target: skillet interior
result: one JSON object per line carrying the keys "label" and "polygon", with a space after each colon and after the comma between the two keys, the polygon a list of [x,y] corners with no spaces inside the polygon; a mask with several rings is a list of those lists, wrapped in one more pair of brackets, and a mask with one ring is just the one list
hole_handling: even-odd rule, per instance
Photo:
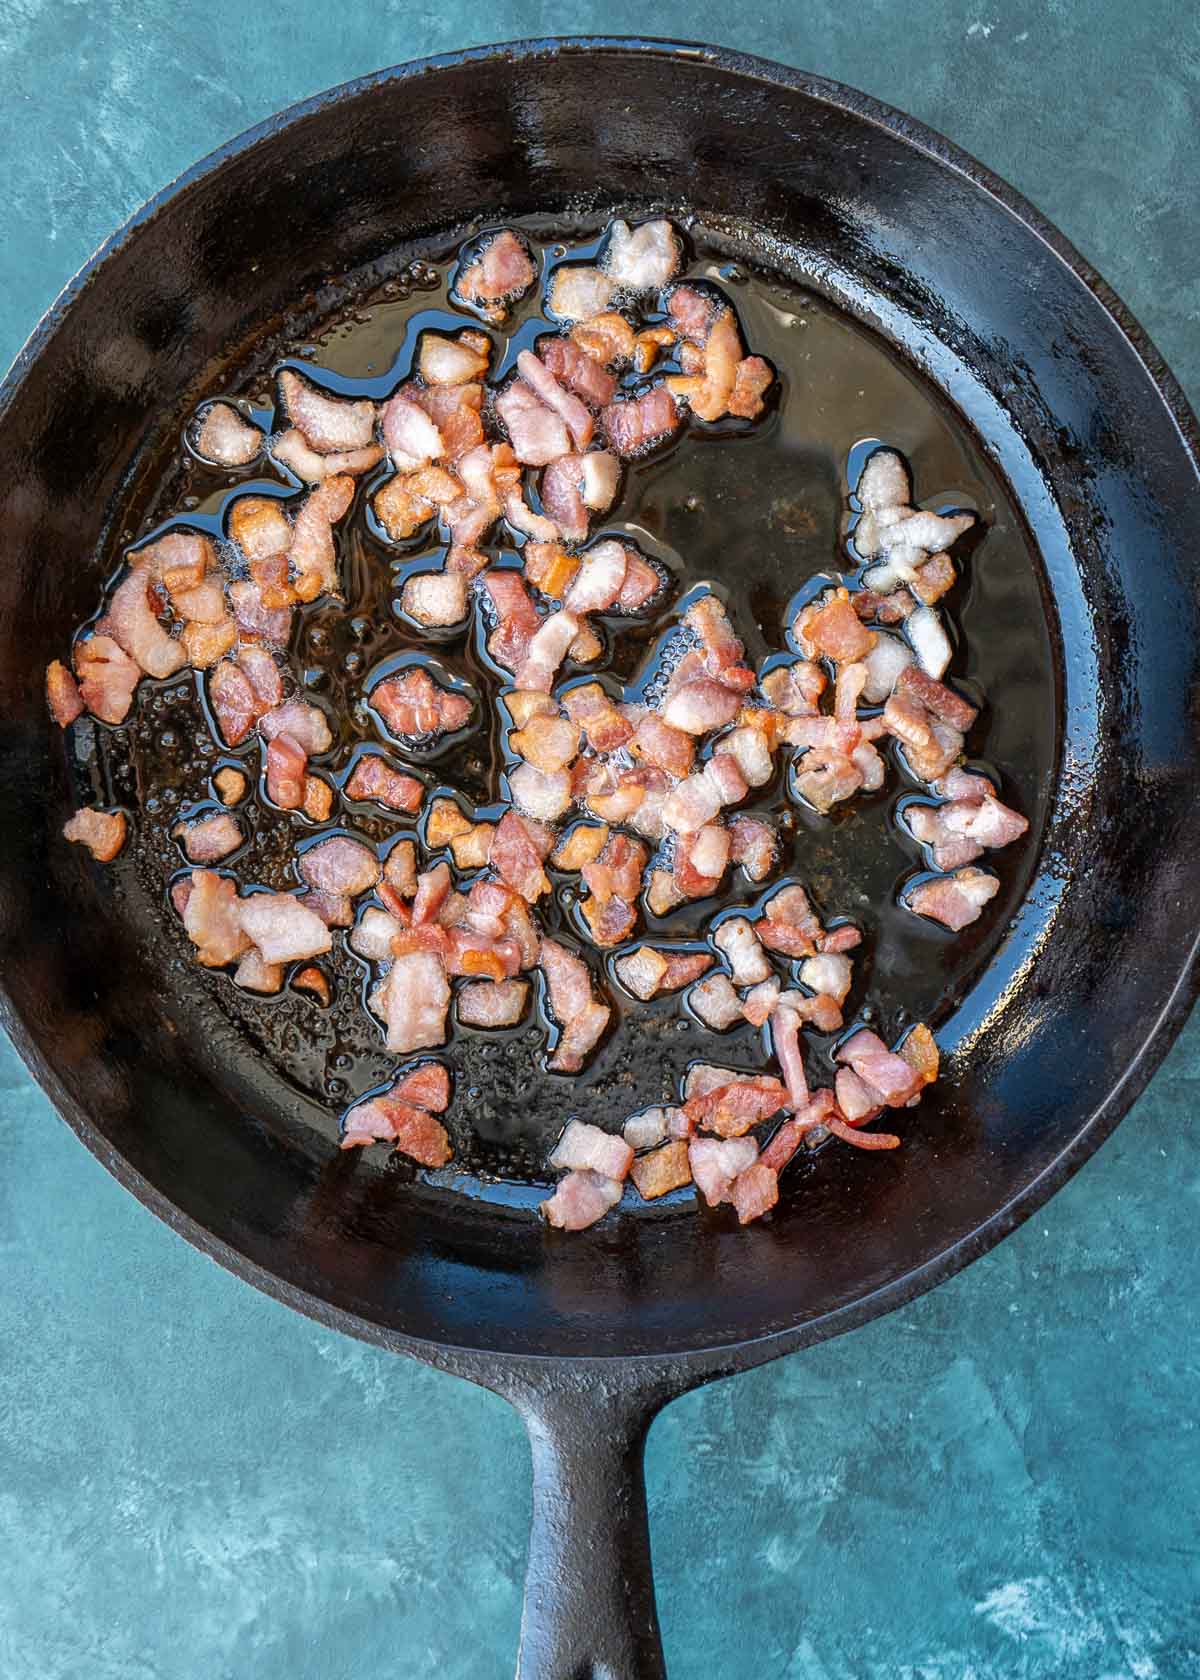
{"label": "skillet interior", "polygon": [[[0,430],[10,554],[0,585],[0,699],[7,745],[0,767],[9,815],[0,849],[4,979],[24,1045],[56,1069],[68,1117],[138,1191],[289,1287],[357,1317],[360,1332],[530,1353],[640,1353],[717,1347],[799,1326],[814,1335],[968,1257],[1020,1215],[1003,1213],[1070,1150],[1080,1159],[1114,1117],[1110,1096],[1141,1051],[1188,965],[1197,914],[1189,876],[1196,744],[1189,713],[1197,644],[1195,566],[1183,542],[1200,504],[1194,466],[1152,376],[1111,315],[1064,261],[997,198],[877,117],[868,101],[832,104],[821,87],[721,56],[611,48],[481,55],[332,95],[201,170],[121,239],[31,351]],[[1036,876],[1005,940],[940,1036],[961,1051],[944,1095],[887,1162],[841,1153],[769,1225],[743,1233],[691,1218],[629,1218],[552,1246],[525,1213],[357,1177],[300,1112],[268,1098],[254,1054],[232,1032],[198,1044],[175,1027],[189,972],[114,901],[114,888],[54,840],[69,802],[62,743],[41,709],[41,671],[95,602],[106,530],[154,458],[164,429],[163,393],[187,406],[234,347],[309,291],[318,310],[330,283],[433,227],[558,205],[599,212],[612,200],[670,208],[691,203],[736,241],[874,324],[951,396],[1011,487],[1043,554],[1063,644],[1061,758]]]}

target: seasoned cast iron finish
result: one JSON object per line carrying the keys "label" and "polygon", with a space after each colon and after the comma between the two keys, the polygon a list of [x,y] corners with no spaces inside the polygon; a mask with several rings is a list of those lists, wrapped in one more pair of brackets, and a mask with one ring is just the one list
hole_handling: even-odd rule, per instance
{"label": "seasoned cast iron finish", "polygon": [[[1193,533],[1200,523],[1196,424],[1173,380],[1130,316],[1065,241],[1010,190],[930,131],[848,89],[725,51],[654,43],[567,40],[490,49],[385,72],[308,102],[228,145],[154,201],[93,260],[42,322],[0,391],[0,465],[7,561],[0,571],[0,794],[0,952],[4,1021],[34,1074],[87,1146],[162,1219],[238,1274],[324,1323],[405,1352],[504,1393],[527,1418],[537,1485],[519,1673],[528,1680],[661,1675],[639,1461],[649,1418],[672,1395],[865,1322],[947,1277],[1011,1231],[1090,1155],[1142,1088],[1191,1005],[1198,915],[1195,692],[1200,611]],[[557,1242],[523,1212],[422,1187],[353,1194],[354,1174],[320,1132],[270,1098],[248,1044],[188,1037],[190,974],[122,903],[113,881],[57,838],[70,801],[64,742],[42,706],[42,671],[93,608],[123,504],[230,350],[333,276],[360,270],[428,229],[570,204],[699,210],[738,246],[874,327],[951,397],[1011,488],[1043,556],[1061,657],[1061,739],[1035,878],[994,957],[941,1031],[948,1076],[894,1157],[834,1156],[752,1230],[649,1210]]]}

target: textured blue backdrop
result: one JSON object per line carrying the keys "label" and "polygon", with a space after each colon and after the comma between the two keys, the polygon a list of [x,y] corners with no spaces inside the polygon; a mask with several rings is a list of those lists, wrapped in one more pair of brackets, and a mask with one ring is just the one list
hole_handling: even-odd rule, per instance
{"label": "textured blue backdrop", "polygon": [[[813,1680],[1169,1680],[1200,1674],[1197,1254],[1200,1028],[1193,1023],[1129,1121],[1068,1189],[1003,1247],[937,1293],[866,1331],[677,1402],[653,1428],[647,1466],[664,1635],[673,1674]],[[528,1508],[528,1453],[519,1424],[498,1399],[317,1329],[220,1272],[143,1213],[74,1142],[0,1041],[0,1680],[487,1680],[510,1671],[517,1635]],[[9,358],[63,282],[115,224],[195,157],[286,103],[379,65],[488,40],[556,32],[647,30],[722,41],[849,81],[926,119],[1013,181],[1059,223],[1132,305],[1194,397],[1199,397],[1200,21],[1190,0],[862,3],[761,1],[732,13],[714,0],[639,4],[362,5],[180,6],[169,0],[0,0],[0,128],[9,206],[0,254],[0,358]]]}

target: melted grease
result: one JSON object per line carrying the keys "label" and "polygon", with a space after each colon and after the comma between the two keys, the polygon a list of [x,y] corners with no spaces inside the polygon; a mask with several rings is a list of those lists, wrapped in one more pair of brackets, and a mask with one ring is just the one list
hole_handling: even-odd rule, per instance
{"label": "melted grease", "polygon": [[[600,673],[611,689],[641,681],[686,592],[710,584],[726,604],[752,665],[786,649],[787,608],[853,568],[848,497],[871,438],[899,448],[909,460],[920,505],[976,509],[984,527],[955,548],[961,582],[942,603],[956,650],[950,680],[985,705],[966,750],[1001,779],[1002,796],[1032,819],[1029,839],[979,861],[999,874],[1002,891],[976,924],[956,937],[899,907],[898,887],[924,865],[921,851],[896,822],[897,806],[923,788],[907,777],[893,747],[887,786],[821,816],[786,800],[783,767],[747,807],[770,818],[784,842],[781,868],[761,887],[732,872],[724,894],[645,921],[635,938],[674,942],[700,939],[716,913],[754,904],[790,878],[804,883],[825,919],[851,918],[865,930],[845,1019],[869,1022],[889,1040],[913,1020],[943,1021],[985,966],[1028,884],[1051,788],[1058,723],[1054,655],[1039,564],[1014,502],[972,437],[940,398],[878,339],[814,295],[742,263],[734,270],[696,226],[689,274],[721,284],[737,308],[747,350],[768,357],[782,377],[760,422],[687,426],[680,443],[626,469],[620,500],[590,536],[627,535],[673,577],[661,611],[649,619],[604,621],[605,657],[595,666],[564,671],[571,680]],[[156,912],[173,974],[189,973],[179,1020],[203,1039],[198,1002],[263,1060],[271,1099],[332,1137],[345,1104],[387,1081],[397,1066],[364,1002],[373,978],[338,933],[327,959],[335,1000],[327,1010],[293,991],[262,999],[237,989],[227,975],[199,972],[165,891],[186,863],[169,830],[178,818],[212,806],[211,775],[224,764],[242,766],[252,789],[237,811],[249,843],[227,863],[243,884],[294,886],[296,846],[318,832],[301,814],[278,812],[266,798],[257,740],[231,752],[221,747],[198,680],[189,676],[143,685],[127,725],[95,730],[94,790],[156,820],[136,820],[120,889]],[[681,994],[640,1004],[609,983],[617,1024],[576,1079],[544,1071],[545,1044],[556,1036],[535,971],[533,1012],[516,1028],[491,1034],[454,1028],[446,1056],[455,1074],[454,1163],[433,1179],[499,1199],[529,1200],[520,1183],[542,1177],[545,1152],[568,1114],[609,1126],[647,1104],[674,1100],[687,1065],[698,1058],[751,1069],[764,1065],[766,1035],[748,1024],[714,1035],[689,1016]],[[484,817],[500,795],[506,756],[501,715],[487,703],[468,732],[421,752],[390,742],[366,702],[366,678],[420,660],[486,699],[506,677],[486,657],[480,623],[431,635],[403,619],[397,605],[405,576],[438,563],[444,547],[428,531],[399,546],[386,542],[366,507],[386,468],[363,481],[337,539],[346,605],[318,602],[296,611],[289,660],[297,685],[328,714],[335,747],[313,766],[339,785],[368,742],[434,791],[457,792]],[[455,251],[436,247],[312,331],[264,333],[219,390],[270,431],[273,369],[287,361],[339,394],[386,397],[409,371],[420,330],[479,324],[447,298]],[[282,490],[266,463],[234,473],[198,462],[184,441],[135,511],[125,540],[141,539],[171,518],[219,535],[231,496]],[[338,798],[330,826],[386,850],[396,836],[419,834],[421,822]],[[503,376],[543,330],[539,286],[492,335],[494,375]],[[537,907],[547,931],[578,934],[577,877],[554,875],[554,893]],[[559,260],[588,261],[600,244],[595,234],[567,246],[532,221],[524,227],[547,273]],[[832,1041],[807,1035],[815,1079],[828,1078]],[[587,951],[598,974],[606,954]]]}

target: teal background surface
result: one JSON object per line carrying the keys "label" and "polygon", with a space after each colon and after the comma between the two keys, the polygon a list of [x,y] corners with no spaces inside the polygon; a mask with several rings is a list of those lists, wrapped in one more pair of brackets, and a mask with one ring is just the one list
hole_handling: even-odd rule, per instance
{"label": "teal background surface", "polygon": [[[650,1437],[647,1473],[664,1637],[672,1676],[810,1680],[1179,1680],[1200,1674],[1200,1333],[1199,1026],[1193,1021],[1132,1115],[1067,1189],[999,1249],[934,1294],[857,1334],[687,1397],[661,1416]],[[529,1454],[518,1419],[495,1397],[317,1328],[224,1274],[152,1219],[79,1146],[0,1040],[0,1680],[485,1680],[512,1672],[529,1510]],[[249,124],[334,82],[412,57],[525,34],[646,31],[721,42],[845,80],[926,120],[1008,178],[1060,225],[1138,314],[1195,401],[1200,397],[1200,13],[1188,2],[1002,4],[997,0],[725,5],[529,3],[264,7],[221,0],[0,0],[0,140],[8,188],[0,260],[0,355],[7,362],[59,288],[109,231],[177,172]]]}

